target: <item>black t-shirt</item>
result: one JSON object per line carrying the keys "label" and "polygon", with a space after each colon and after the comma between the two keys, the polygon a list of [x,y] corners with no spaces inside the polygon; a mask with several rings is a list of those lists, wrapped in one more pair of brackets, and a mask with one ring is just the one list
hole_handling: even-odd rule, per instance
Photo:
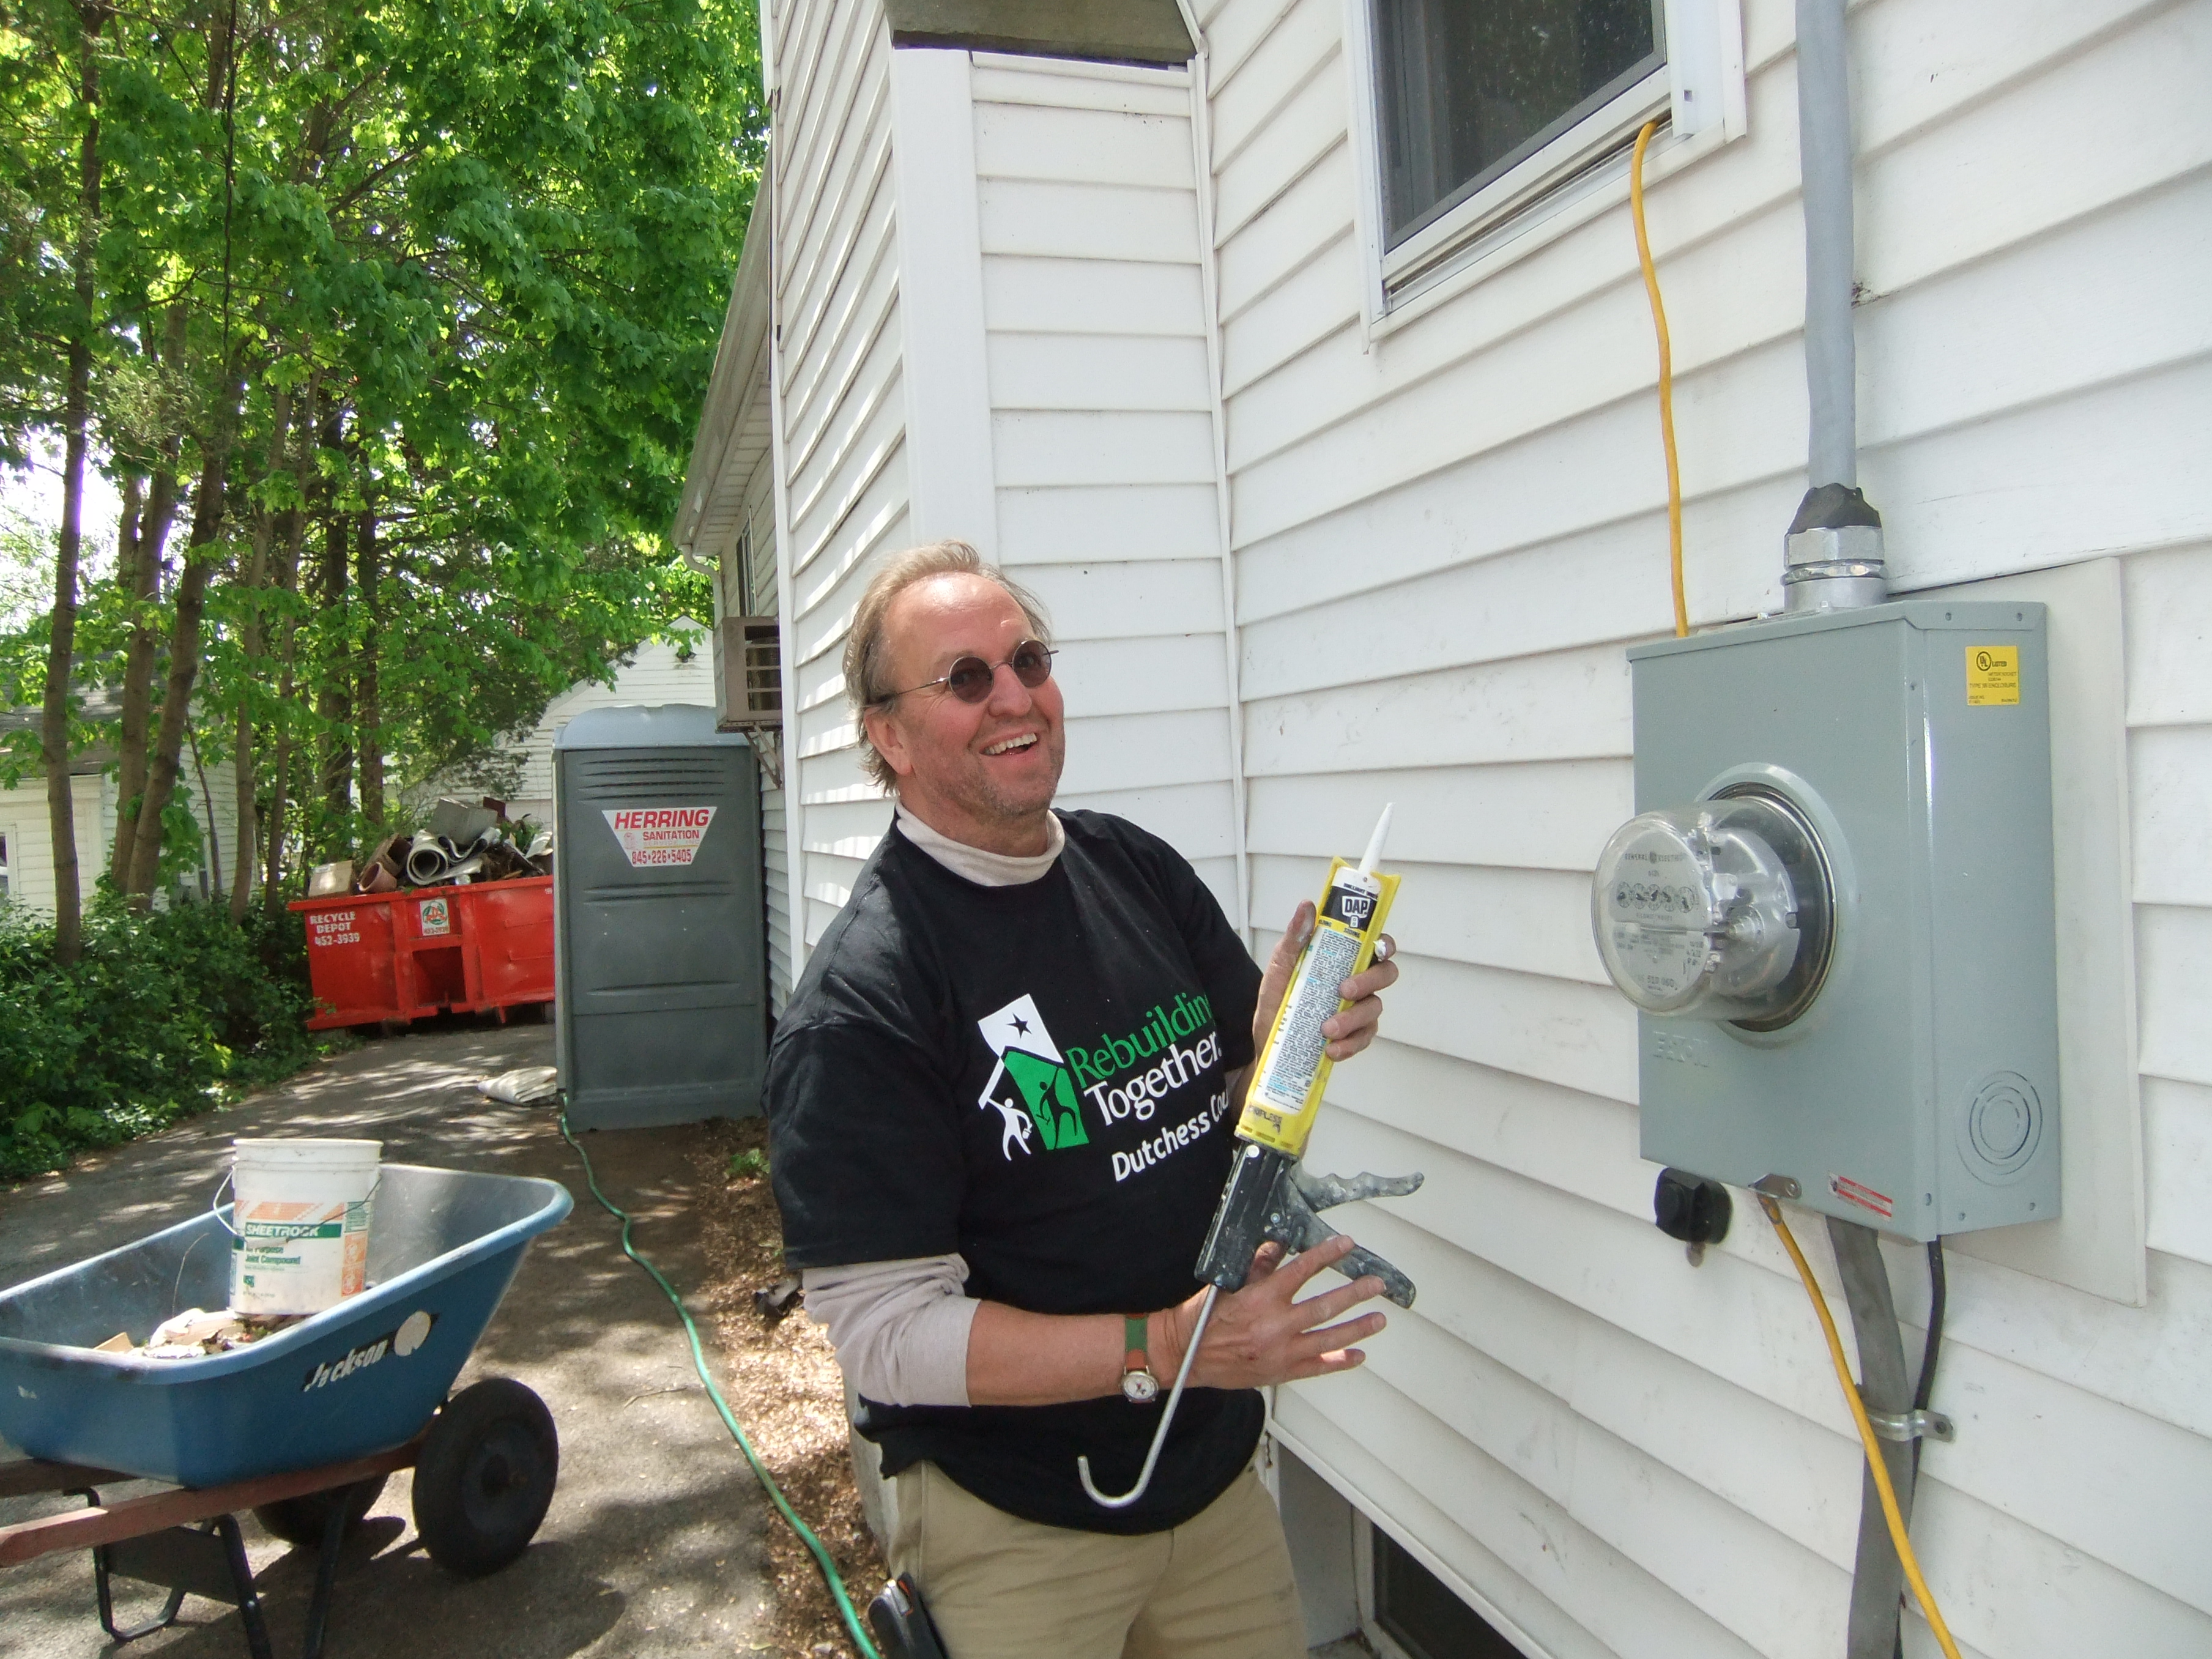
{"label": "black t-shirt", "polygon": [[[1260,973],[1209,890],[1172,847],[1123,820],[1094,812],[1066,812],[1063,854],[1037,882],[990,889],[957,876],[892,830],[870,856],[845,907],[816,948],[778,1029],[766,1077],[773,1183],[783,1213],[786,1261],[796,1269],[960,1253],[969,1264],[968,1295],[1046,1314],[1144,1313],[1179,1304],[1196,1289],[1194,1268],[1231,1162],[1234,1123],[1224,1094],[1227,1075],[1249,1062]],[[1161,1410],[1111,1397],[1044,1407],[902,1407],[866,1402],[861,1431],[881,1444],[887,1474],[926,1459],[975,1495],[1017,1516],[1088,1531],[1144,1534],[1182,1524],[1224,1492],[1253,1453],[1264,1413],[1255,1391],[1188,1390],[1147,1495],[1126,1510],[1097,1507],[1080,1490],[1075,1459],[1085,1454],[1103,1491],[1133,1486]]]}

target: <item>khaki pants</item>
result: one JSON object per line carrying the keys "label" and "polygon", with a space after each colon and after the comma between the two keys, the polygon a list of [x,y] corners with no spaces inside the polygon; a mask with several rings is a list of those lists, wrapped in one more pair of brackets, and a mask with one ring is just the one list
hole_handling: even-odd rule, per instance
{"label": "khaki pants", "polygon": [[896,1516],[890,1553],[892,1571],[912,1574],[952,1659],[1304,1659],[1304,1623],[1279,1518],[1255,1473],[1247,1469],[1222,1497],[1191,1521],[1170,1531],[1134,1536],[1096,1534],[1043,1525],[1007,1515],[967,1492],[926,1462],[896,1476]]}

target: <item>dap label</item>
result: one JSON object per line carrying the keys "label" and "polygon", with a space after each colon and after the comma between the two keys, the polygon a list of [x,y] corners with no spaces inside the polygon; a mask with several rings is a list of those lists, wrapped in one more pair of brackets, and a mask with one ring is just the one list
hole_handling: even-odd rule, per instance
{"label": "dap label", "polygon": [[1966,701],[1969,706],[2018,705],[2021,700],[2018,646],[1970,646],[1966,648]]}
{"label": "dap label", "polygon": [[714,806],[603,809],[604,816],[632,868],[689,866],[693,860],[717,810]]}

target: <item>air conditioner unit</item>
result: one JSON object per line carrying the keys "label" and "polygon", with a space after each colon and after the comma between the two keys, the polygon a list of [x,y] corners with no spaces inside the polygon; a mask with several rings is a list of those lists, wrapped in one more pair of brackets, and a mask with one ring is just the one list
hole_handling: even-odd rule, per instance
{"label": "air conditioner unit", "polygon": [[714,641],[716,680],[721,705],[718,714],[718,729],[724,732],[781,729],[782,720],[780,630],[777,617],[726,617],[716,624]]}

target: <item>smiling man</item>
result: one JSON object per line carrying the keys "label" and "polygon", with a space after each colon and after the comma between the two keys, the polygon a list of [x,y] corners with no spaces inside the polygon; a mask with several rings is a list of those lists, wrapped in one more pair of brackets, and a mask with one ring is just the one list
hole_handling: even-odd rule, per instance
{"label": "smiling man", "polygon": [[[849,635],[843,668],[872,778],[896,796],[896,818],[811,957],[771,1049],[766,1093],[787,1261],[803,1273],[810,1312],[826,1324],[896,1494],[891,1565],[916,1580],[953,1659],[1293,1659],[1305,1645],[1280,1525],[1250,1465],[1265,1414],[1258,1388],[1355,1366],[1381,1315],[1336,1320],[1382,1288],[1370,1278],[1297,1300],[1298,1290],[1352,1247],[1341,1238],[1283,1263],[1264,1250],[1247,1287],[1218,1304],[1151,1488],[1126,1510],[1094,1505],[1078,1483],[1079,1454],[1109,1492],[1133,1486],[1200,1301],[1193,1269],[1231,1162],[1233,1130],[1256,1042],[1280,1000],[1311,911],[1301,906],[1264,976],[1189,862],[1160,839],[1111,815],[1053,810],[1065,756],[1062,700],[1042,609],[963,543],[938,543],[891,558],[866,588]],[[1324,1029],[1340,1060],[1368,1046],[1396,968],[1385,959],[1343,988],[1352,1003]]]}

